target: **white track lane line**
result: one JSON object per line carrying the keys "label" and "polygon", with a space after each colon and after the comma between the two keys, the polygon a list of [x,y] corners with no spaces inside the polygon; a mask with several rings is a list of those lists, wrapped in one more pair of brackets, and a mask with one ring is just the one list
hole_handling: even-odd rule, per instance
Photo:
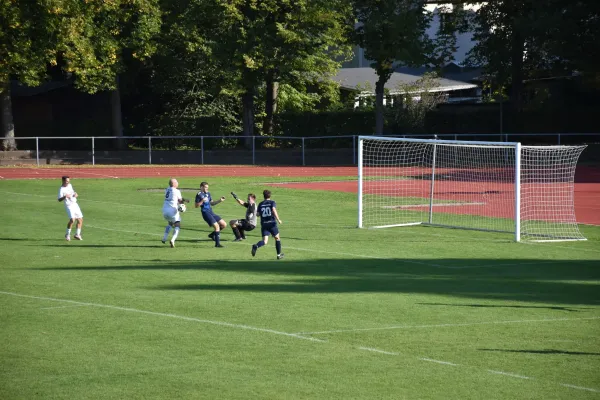
{"label": "white track lane line", "polygon": [[480,322],[468,323],[446,324],[416,325],[397,325],[384,327],[362,328],[355,328],[324,331],[306,332],[296,332],[297,334],[308,335],[339,333],[351,332],[372,331],[385,330],[406,329],[435,328],[458,327],[484,325],[509,324],[522,323],[550,322],[569,321],[594,320],[599,320],[600,317],[583,317],[581,318],[569,318],[547,319],[517,320],[496,321]]}
{"label": "white track lane line", "polygon": [[115,310],[142,314],[177,319],[181,320],[226,327],[261,332],[290,337],[303,340],[317,342],[325,342],[327,341],[302,335],[246,325],[229,323],[228,322],[208,320],[190,317],[167,313],[163,313],[137,309],[133,308],[94,303],[82,302],[70,300],[39,296],[27,295],[11,292],[0,291],[0,294],[17,297],[66,303],[82,306],[87,306]]}

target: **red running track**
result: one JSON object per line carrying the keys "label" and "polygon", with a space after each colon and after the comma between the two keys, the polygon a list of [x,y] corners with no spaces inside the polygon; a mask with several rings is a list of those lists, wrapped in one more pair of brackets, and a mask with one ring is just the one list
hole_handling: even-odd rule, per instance
{"label": "red running track", "polygon": [[[96,178],[117,179],[121,178],[184,177],[212,178],[223,177],[292,177],[357,176],[357,167],[272,167],[250,166],[214,166],[200,165],[198,166],[112,166],[90,167],[86,166],[44,167],[6,167],[0,168],[0,180],[11,179],[60,179],[64,174],[76,179],[87,178]],[[600,169],[591,167],[583,167],[577,169],[575,188],[575,204],[577,221],[581,223],[600,225]],[[357,183],[352,181],[346,182],[314,182],[277,184],[290,187],[314,190],[328,190],[332,191],[357,192]],[[465,183],[463,188],[457,187],[457,181],[450,190],[455,192],[465,190],[472,190],[472,184]],[[485,194],[483,201],[493,201],[493,195]],[[449,212],[457,212],[456,208],[447,207]],[[454,199],[453,195],[448,195],[449,201]],[[469,212],[463,208],[460,213]],[[502,186],[507,184],[498,183]]]}

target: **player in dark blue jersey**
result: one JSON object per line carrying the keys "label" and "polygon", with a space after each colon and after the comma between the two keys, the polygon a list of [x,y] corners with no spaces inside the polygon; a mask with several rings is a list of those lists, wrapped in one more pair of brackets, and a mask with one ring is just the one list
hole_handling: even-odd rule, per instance
{"label": "player in dark blue jersey", "polygon": [[254,257],[259,247],[260,248],[268,243],[269,234],[275,238],[275,242],[277,254],[277,259],[281,259],[285,256],[281,251],[281,245],[279,232],[277,223],[282,224],[277,212],[275,200],[271,200],[271,193],[268,189],[263,191],[264,200],[260,202],[257,208],[257,212],[261,220],[261,228],[263,239],[254,245],[252,247],[251,253]]}
{"label": "player in dark blue jersey", "polygon": [[213,206],[222,202],[225,201],[225,197],[222,197],[218,200],[213,201],[211,195],[208,191],[209,186],[207,182],[202,182],[200,185],[200,190],[197,194],[195,200],[195,208],[201,208],[202,216],[209,226],[215,230],[208,236],[215,241],[215,247],[225,247],[220,244],[220,231],[226,227],[225,221],[219,216],[213,212],[212,207]]}

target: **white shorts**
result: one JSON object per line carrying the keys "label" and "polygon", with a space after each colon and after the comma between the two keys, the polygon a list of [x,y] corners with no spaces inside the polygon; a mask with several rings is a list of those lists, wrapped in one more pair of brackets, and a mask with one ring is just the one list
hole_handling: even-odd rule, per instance
{"label": "white shorts", "polygon": [[66,207],[66,211],[68,215],[69,219],[76,219],[83,218],[83,215],[81,210],[78,204],[74,204],[68,207]]}
{"label": "white shorts", "polygon": [[175,208],[171,207],[167,207],[163,208],[163,215],[164,219],[168,221],[169,223],[173,223],[180,222],[180,215],[179,211]]}

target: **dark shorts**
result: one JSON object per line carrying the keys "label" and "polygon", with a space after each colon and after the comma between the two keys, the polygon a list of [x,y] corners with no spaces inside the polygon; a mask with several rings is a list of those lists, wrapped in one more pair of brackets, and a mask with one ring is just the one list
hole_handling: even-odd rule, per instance
{"label": "dark shorts", "polygon": [[211,212],[202,212],[202,215],[203,219],[207,222],[208,226],[212,227],[213,225],[222,219],[221,217]]}
{"label": "dark shorts", "polygon": [[255,227],[255,226],[248,223],[248,221],[244,219],[240,219],[235,221],[236,225],[237,225],[242,229],[245,231],[251,231],[256,228]]}
{"label": "dark shorts", "polygon": [[279,232],[277,224],[266,224],[261,226],[262,236],[267,236],[271,235],[274,237],[279,234]]}

